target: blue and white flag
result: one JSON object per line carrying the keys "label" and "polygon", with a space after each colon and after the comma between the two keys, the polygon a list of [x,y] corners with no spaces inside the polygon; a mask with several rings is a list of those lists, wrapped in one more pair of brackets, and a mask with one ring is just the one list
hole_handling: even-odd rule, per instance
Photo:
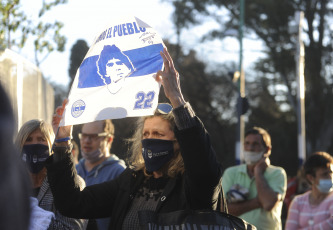
{"label": "blue and white flag", "polygon": [[163,41],[154,29],[136,17],[125,17],[112,22],[98,34],[80,66],[77,72],[68,97],[69,101],[66,107],[60,126],[78,124],[107,119],[117,119],[127,117],[144,116],[153,114],[157,106],[160,84],[156,82],[155,77],[157,71],[162,70],[163,66],[163,60],[160,54],[164,46]]}

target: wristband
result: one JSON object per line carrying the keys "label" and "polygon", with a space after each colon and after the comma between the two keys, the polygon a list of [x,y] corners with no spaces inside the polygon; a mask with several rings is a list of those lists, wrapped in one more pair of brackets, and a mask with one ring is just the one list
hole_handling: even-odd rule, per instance
{"label": "wristband", "polygon": [[69,140],[71,140],[71,138],[70,137],[66,137],[64,138],[56,139],[55,141],[56,143],[65,142]]}

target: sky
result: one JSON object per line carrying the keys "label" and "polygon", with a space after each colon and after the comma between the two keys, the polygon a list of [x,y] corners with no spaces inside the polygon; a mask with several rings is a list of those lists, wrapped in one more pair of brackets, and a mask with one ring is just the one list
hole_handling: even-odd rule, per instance
{"label": "sky", "polygon": [[[44,20],[51,21],[56,19],[64,23],[62,33],[66,36],[67,40],[66,46],[64,52],[53,52],[41,63],[40,68],[47,79],[61,85],[68,86],[69,78],[68,72],[70,60],[70,50],[77,40],[82,39],[86,41],[89,46],[100,31],[110,22],[115,18],[125,15],[133,15],[145,22],[156,30],[162,38],[175,42],[176,40],[175,30],[171,19],[173,10],[171,1],[149,0],[123,0],[119,1],[101,0],[69,0],[67,4],[60,5],[55,7],[44,16]],[[182,34],[182,46],[189,49],[195,47],[198,55],[204,57],[214,60],[214,62],[221,62],[228,60],[239,61],[239,45],[237,38],[229,38],[222,42],[217,41],[213,41],[207,44],[202,44],[198,43],[200,35],[206,32],[208,28],[213,28],[219,26],[213,21],[209,21],[204,24]],[[21,0],[22,8],[28,16],[33,17],[38,14],[38,11],[41,7],[42,0]],[[34,53],[32,47],[28,46],[19,52],[30,61],[34,62]],[[253,61],[253,57],[261,56],[260,52],[253,51],[248,55],[244,55],[244,62],[248,65]],[[254,41],[244,41],[244,47],[252,47],[259,45]],[[246,58],[246,56],[251,56],[251,58]],[[35,5],[32,8],[31,4]]]}

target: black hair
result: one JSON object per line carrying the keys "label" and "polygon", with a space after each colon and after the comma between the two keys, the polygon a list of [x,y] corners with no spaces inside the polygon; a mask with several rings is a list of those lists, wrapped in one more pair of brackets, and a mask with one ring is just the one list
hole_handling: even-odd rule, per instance
{"label": "black hair", "polygon": [[133,73],[134,69],[133,65],[130,60],[118,47],[114,45],[110,46],[111,45],[107,45],[105,46],[104,46],[102,51],[97,62],[98,68],[98,72],[101,76],[105,76],[106,74],[105,65],[106,67],[107,62],[113,58],[114,58],[118,59],[128,67]]}
{"label": "black hair", "polygon": [[315,173],[318,168],[326,168],[330,167],[330,164],[333,164],[333,157],[329,154],[326,152],[315,152],[309,156],[306,160],[303,166],[303,170],[305,175],[311,174],[309,175],[315,176]]}

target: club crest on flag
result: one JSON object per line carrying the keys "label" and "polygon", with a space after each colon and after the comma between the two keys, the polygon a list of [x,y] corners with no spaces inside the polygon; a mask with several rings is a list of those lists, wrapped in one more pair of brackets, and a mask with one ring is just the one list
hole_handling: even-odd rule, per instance
{"label": "club crest on flag", "polygon": [[116,20],[110,23],[98,34],[76,73],[68,99],[69,101],[66,107],[60,126],[85,123],[99,120],[151,115],[157,107],[160,85],[156,82],[155,77],[156,73],[163,68],[163,60],[159,53],[163,50],[164,45],[162,40],[156,31],[147,24],[136,17],[126,17]]}
{"label": "club crest on flag", "polygon": [[76,101],[73,103],[71,112],[72,116],[76,118],[80,116],[84,111],[85,109],[85,105],[84,101],[80,100]]}

